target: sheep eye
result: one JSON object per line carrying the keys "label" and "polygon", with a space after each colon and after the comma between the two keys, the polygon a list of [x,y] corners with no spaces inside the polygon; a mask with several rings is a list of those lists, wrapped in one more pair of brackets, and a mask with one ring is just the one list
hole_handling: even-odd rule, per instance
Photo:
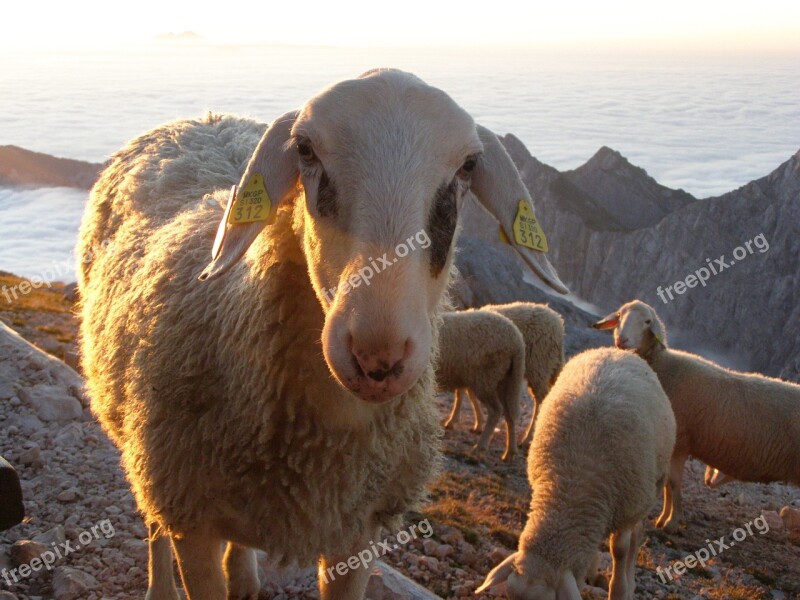
{"label": "sheep eye", "polygon": [[649,325],[653,322],[649,319],[648,318],[645,322],[645,324]]}
{"label": "sheep eye", "polygon": [[477,157],[473,156],[469,156],[465,161],[460,168],[457,173],[458,177],[463,180],[469,180],[475,167],[477,163]]}
{"label": "sheep eye", "polygon": [[299,140],[296,145],[298,154],[301,159],[306,162],[310,162],[314,160],[315,154],[311,145],[308,140]]}

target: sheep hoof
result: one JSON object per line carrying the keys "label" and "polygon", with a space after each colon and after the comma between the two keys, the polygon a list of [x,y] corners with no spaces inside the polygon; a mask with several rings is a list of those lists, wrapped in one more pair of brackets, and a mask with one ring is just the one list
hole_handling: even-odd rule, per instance
{"label": "sheep hoof", "polygon": [[516,453],[514,452],[505,452],[501,458],[502,462],[508,463],[512,462],[516,455]]}
{"label": "sheep hoof", "polygon": [[451,429],[453,424],[452,421],[449,420],[442,423],[442,424],[445,429],[449,430]]}
{"label": "sheep hoof", "polygon": [[475,425],[469,430],[473,433],[481,433],[482,429],[479,425]]}

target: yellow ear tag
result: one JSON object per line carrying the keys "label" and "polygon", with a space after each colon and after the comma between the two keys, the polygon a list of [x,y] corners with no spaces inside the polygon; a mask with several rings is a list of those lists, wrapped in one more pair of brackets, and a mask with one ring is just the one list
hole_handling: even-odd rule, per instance
{"label": "yellow ear tag", "polygon": [[514,220],[513,229],[514,238],[517,244],[525,247],[543,252],[548,252],[548,244],[544,233],[534,215],[533,210],[529,203],[525,200],[519,200],[517,215]]}
{"label": "yellow ear tag", "polygon": [[506,244],[511,245],[511,242],[501,224],[498,227],[498,233],[499,241]]}
{"label": "yellow ear tag", "polygon": [[244,187],[240,189],[238,194],[228,216],[228,223],[233,224],[241,224],[267,220],[271,214],[272,204],[264,184],[262,174],[256,173],[251,176],[250,180]]}
{"label": "yellow ear tag", "polygon": [[664,345],[664,341],[663,337],[660,333],[656,333],[654,332],[653,334],[655,339],[660,343],[663,345]]}

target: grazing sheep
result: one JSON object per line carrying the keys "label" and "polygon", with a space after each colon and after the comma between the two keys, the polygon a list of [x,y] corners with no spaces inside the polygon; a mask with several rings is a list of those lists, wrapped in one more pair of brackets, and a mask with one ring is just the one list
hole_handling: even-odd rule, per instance
{"label": "grazing sheep", "polygon": [[[351,600],[363,597],[368,571],[360,567],[340,576],[330,566],[366,547],[383,527],[395,530],[404,512],[417,505],[438,465],[441,431],[432,401],[440,313],[452,259],[457,212],[468,187],[510,229],[519,199],[531,198],[497,136],[479,125],[447,95],[404,71],[377,70],[335,85],[265,127],[233,116],[169,123],[136,139],[114,156],[93,189],[81,229],[77,255],[95,257],[80,267],[82,361],[95,414],[121,451],[123,465],[142,514],[151,528],[151,600],[176,597],[174,586],[158,577],[167,577],[170,536],[189,599],[251,598],[258,594],[253,547],[265,549],[277,564],[319,565],[321,599]],[[566,290],[543,253],[516,247],[531,268],[555,289]],[[225,211],[221,209],[230,187],[238,181]],[[223,573],[222,542],[229,541]]]}
{"label": "grazing sheep", "polygon": [[783,481],[800,484],[800,386],[755,374],[747,374],[729,370],[699,356],[667,347],[666,329],[653,308],[637,299],[593,325],[599,329],[614,329],[615,344],[619,348],[633,350],[647,361],[656,373],[673,406],[678,427],[675,451],[671,461],[669,481],[664,494],[664,508],[656,525],[674,532],[683,518],[681,486],[685,462],[690,455],[721,471],[717,483],[734,479],[758,482]]}
{"label": "grazing sheep", "polygon": [[669,402],[652,370],[638,357],[618,350],[603,348],[584,351],[567,363],[543,405],[528,457],[528,475],[533,492],[529,517],[519,541],[519,549],[491,571],[477,593],[506,581],[508,597],[517,600],[580,600],[579,583],[588,573],[601,541],[608,535],[613,564],[609,599],[630,600],[634,598],[636,557],[643,538],[642,522],[655,502],[666,478],[667,467],[675,440],[675,422]]}
{"label": "grazing sheep", "polygon": [[[564,319],[555,311],[545,305],[525,302],[516,302],[503,305],[486,305],[481,309],[495,312],[511,320],[521,332],[525,343],[525,375],[533,401],[533,408],[530,423],[519,445],[527,444],[532,438],[536,416],[541,403],[564,365]],[[460,409],[462,395],[458,392],[466,392],[472,405],[475,420],[472,431],[476,432],[482,429],[484,423],[483,414],[470,390],[456,390],[454,396],[454,405],[449,419],[445,426],[449,427],[457,420]]]}
{"label": "grazing sheep", "polygon": [[517,327],[508,319],[498,314],[481,309],[442,313],[443,319],[439,334],[439,359],[436,370],[436,380],[440,389],[452,390],[462,388],[469,388],[487,408],[488,414],[486,425],[477,445],[480,450],[486,449],[502,412],[506,426],[506,446],[502,461],[512,460],[516,450],[515,428],[519,415],[520,398],[524,387],[525,355],[524,341]]}

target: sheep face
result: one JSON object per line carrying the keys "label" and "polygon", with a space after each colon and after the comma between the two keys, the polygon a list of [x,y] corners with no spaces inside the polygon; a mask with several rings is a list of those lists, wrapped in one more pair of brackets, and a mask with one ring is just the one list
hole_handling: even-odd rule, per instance
{"label": "sheep face", "polygon": [[[518,172],[496,135],[481,127],[447,95],[410,74],[383,68],[334,85],[309,101],[301,110],[288,113],[274,122],[265,133],[242,178],[240,188],[254,179],[262,182],[271,201],[278,207],[291,203],[294,208],[294,234],[301,240],[310,280],[325,316],[321,339],[324,357],[333,376],[352,393],[369,402],[383,402],[408,391],[429,367],[435,317],[448,281],[459,208],[469,188],[510,232],[518,204],[530,198]],[[211,261],[200,279],[217,278],[236,263],[270,220],[233,226],[223,218]],[[516,249],[540,277],[558,290],[566,291],[544,253],[522,246]]]}
{"label": "sheep face", "polygon": [[[470,184],[471,172],[482,147],[473,120],[446,95],[405,74],[401,77],[371,76],[341,83],[309,102],[299,115],[292,132],[304,194],[302,235],[311,281],[326,316],[321,340],[325,358],[337,381],[367,401],[384,401],[408,390],[427,367],[432,339],[431,321],[447,284],[459,206]],[[345,104],[351,109],[346,114],[340,109]]]}
{"label": "sheep face", "polygon": [[652,307],[638,300],[635,300],[624,305],[616,312],[609,315],[592,326],[598,329],[614,329],[615,346],[620,349],[631,349],[640,354],[647,352],[653,345],[659,343],[666,346],[666,334],[664,325]]}

